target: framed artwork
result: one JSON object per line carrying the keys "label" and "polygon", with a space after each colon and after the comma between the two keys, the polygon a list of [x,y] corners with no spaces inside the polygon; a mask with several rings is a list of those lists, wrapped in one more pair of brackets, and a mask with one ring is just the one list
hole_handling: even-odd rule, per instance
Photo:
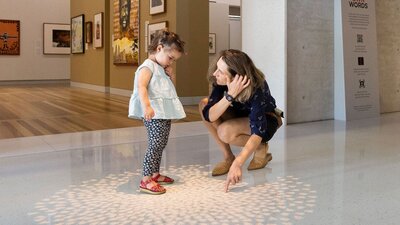
{"label": "framed artwork", "polygon": [[0,20],[0,55],[20,55],[20,21],[16,20]]}
{"label": "framed artwork", "polygon": [[147,48],[150,45],[154,37],[155,33],[159,30],[165,30],[163,29],[167,28],[167,21],[164,21],[162,22],[150,24],[148,26],[148,30],[147,28],[148,33],[147,35],[148,39],[147,41],[148,45]]}
{"label": "framed artwork", "polygon": [[92,34],[92,30],[93,30],[92,26],[92,22],[86,22],[85,25],[86,43],[92,43],[92,38],[93,40]]}
{"label": "framed artwork", "polygon": [[165,1],[167,0],[149,0],[150,6],[150,13],[151,15],[156,14],[162,13],[165,12]]}
{"label": "framed artwork", "polygon": [[208,45],[209,49],[209,54],[215,54],[216,52],[216,34],[214,33],[209,33]]}
{"label": "framed artwork", "polygon": [[103,12],[94,15],[94,46],[95,48],[99,48],[103,47]]}
{"label": "framed artwork", "polygon": [[138,65],[139,59],[139,0],[113,0],[113,23],[112,32],[113,30],[112,39],[113,63],[116,65]]}
{"label": "framed artwork", "polygon": [[43,23],[43,54],[70,54],[70,43],[71,39],[70,34],[70,24]]}
{"label": "framed artwork", "polygon": [[84,27],[85,22],[83,14],[71,18],[71,53],[75,54],[84,53],[85,50]]}

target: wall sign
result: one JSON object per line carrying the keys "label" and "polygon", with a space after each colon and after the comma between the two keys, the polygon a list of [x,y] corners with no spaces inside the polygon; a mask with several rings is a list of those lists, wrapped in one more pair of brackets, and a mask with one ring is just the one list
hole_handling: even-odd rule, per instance
{"label": "wall sign", "polygon": [[377,44],[376,31],[375,0],[335,0],[335,99],[335,119],[348,120],[375,117],[379,116],[380,112],[379,99],[379,79],[377,63]]}

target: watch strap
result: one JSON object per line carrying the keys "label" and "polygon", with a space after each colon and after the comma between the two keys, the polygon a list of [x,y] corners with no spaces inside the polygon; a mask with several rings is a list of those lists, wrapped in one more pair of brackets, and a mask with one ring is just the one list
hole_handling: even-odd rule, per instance
{"label": "watch strap", "polygon": [[232,102],[234,100],[233,96],[229,95],[226,91],[224,94],[224,95],[226,99],[230,102]]}

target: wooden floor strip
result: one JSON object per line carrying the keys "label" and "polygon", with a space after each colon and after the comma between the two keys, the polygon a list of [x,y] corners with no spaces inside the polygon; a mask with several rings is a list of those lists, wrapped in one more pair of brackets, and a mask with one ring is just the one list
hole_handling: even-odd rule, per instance
{"label": "wooden floor strip", "polygon": [[[122,96],[103,93],[85,89],[56,84],[45,84],[43,85],[28,85],[0,86],[0,139],[9,138],[76,132],[139,126],[143,126],[143,122],[139,120],[128,119],[128,109],[129,97]],[[188,117],[174,122],[184,122],[197,121],[201,120],[197,105],[191,106],[183,106]]]}
{"label": "wooden floor strip", "polygon": [[42,135],[44,134],[29,124],[27,121],[23,120],[17,120],[18,124],[19,124],[27,130],[30,132],[25,135],[26,136],[33,136]]}

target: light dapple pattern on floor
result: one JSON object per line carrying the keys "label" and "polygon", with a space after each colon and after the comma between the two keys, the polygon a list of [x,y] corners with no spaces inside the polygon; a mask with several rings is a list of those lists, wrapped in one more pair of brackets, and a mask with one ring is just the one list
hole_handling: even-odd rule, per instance
{"label": "light dapple pattern on floor", "polygon": [[[231,224],[356,225],[399,225],[400,180],[398,174],[400,170],[400,113],[391,113],[375,118],[351,121],[323,121],[290,125],[280,128],[269,144],[273,159],[265,168],[253,171],[246,170],[249,160],[243,166],[243,183],[233,186],[229,193],[224,193],[223,186],[226,176],[212,177],[211,172],[213,166],[223,158],[217,145],[201,122],[178,123],[172,125],[170,139],[162,157],[161,172],[178,179],[176,184],[168,186],[166,195],[154,196],[137,192],[143,158],[146,150],[146,131],[142,126],[107,130],[7,139],[0,139],[0,224],[24,225],[29,224],[69,224],[87,224],[91,221],[112,224],[133,224],[138,223],[159,224],[163,223],[192,224]],[[159,214],[149,214],[150,209],[160,210]],[[234,155],[242,149],[233,146]]]}
{"label": "light dapple pattern on floor", "polygon": [[227,193],[222,192],[224,181],[209,177],[209,165],[188,165],[175,168],[173,165],[163,173],[175,175],[176,183],[172,185],[166,185],[167,193],[160,196],[153,196],[136,191],[140,172],[135,173],[127,172],[120,174],[111,174],[102,179],[93,179],[84,181],[79,185],[70,185],[67,189],[60,190],[51,196],[42,200],[35,204],[34,211],[28,213],[36,224],[186,224],[263,224],[268,221],[274,224],[293,224],[313,212],[317,199],[317,193],[310,185],[293,176],[279,177],[276,181],[252,186],[245,182],[235,186]]}

